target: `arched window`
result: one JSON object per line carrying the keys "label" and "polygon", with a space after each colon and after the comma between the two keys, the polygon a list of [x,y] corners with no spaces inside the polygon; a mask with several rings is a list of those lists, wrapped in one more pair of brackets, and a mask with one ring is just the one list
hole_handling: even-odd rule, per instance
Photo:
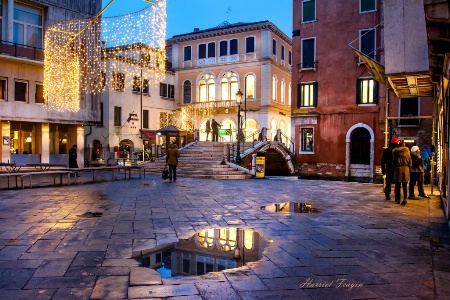
{"label": "arched window", "polygon": [[252,74],[250,74],[245,77],[246,82],[246,97],[249,98],[255,98],[255,76]]}
{"label": "arched window", "polygon": [[235,100],[236,98],[236,92],[238,91],[238,87],[237,76],[235,72],[229,71],[222,75],[222,78],[220,83],[221,85],[221,100]]}
{"label": "arched window", "polygon": [[277,99],[277,79],[275,75],[273,75],[272,80],[272,101],[276,101]]}
{"label": "arched window", "polygon": [[188,80],[186,80],[183,84],[183,103],[187,104],[190,103],[191,103],[192,99],[191,100],[192,95],[191,88],[191,82]]}
{"label": "arched window", "polygon": [[206,230],[198,232],[197,237],[197,241],[199,246],[204,248],[208,248],[212,247],[214,243],[214,239],[215,235],[214,233],[214,229],[210,229]]}
{"label": "arched window", "polygon": [[280,100],[281,104],[284,104],[285,102],[285,83],[284,79],[281,80],[280,93],[281,95]]}
{"label": "arched window", "polygon": [[276,119],[272,119],[271,124],[271,131],[270,129],[271,135],[271,139],[273,140],[276,135],[277,129],[277,123]]}
{"label": "arched window", "polygon": [[199,83],[199,102],[214,101],[215,101],[215,85],[214,76],[211,74],[206,74],[202,75],[200,80]]}
{"label": "arched window", "polygon": [[291,106],[292,101],[291,94],[292,88],[291,83],[289,83],[288,88],[288,105]]}

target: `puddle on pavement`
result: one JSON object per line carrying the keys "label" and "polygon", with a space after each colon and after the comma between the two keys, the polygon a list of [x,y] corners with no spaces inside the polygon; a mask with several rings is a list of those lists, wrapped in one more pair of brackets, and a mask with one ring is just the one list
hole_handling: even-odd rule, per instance
{"label": "puddle on pavement", "polygon": [[319,211],[316,207],[315,209],[311,203],[286,202],[285,202],[283,203],[277,203],[269,205],[261,206],[260,209],[272,212],[289,213],[289,212],[296,213],[312,213],[319,212]]}
{"label": "puddle on pavement", "polygon": [[219,228],[217,229],[210,229],[198,232],[188,239],[179,240],[178,242],[159,246],[150,250],[143,251],[141,256],[137,258],[140,262],[141,267],[149,267],[158,271],[163,278],[167,278],[177,276],[194,276],[240,267],[249,262],[253,262],[261,259],[263,250],[270,241],[263,237],[259,233],[250,229],[232,228]]}
{"label": "puddle on pavement", "polygon": [[84,218],[97,218],[102,216],[104,214],[101,212],[86,212],[86,213],[80,215],[76,215],[79,217]]}

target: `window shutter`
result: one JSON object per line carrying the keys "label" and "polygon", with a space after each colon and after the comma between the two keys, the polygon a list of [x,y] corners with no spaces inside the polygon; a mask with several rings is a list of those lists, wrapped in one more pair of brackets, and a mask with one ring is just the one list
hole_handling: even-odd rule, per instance
{"label": "window shutter", "polygon": [[316,107],[317,107],[318,93],[318,82],[314,82],[313,85],[313,93],[314,91],[313,100],[313,106]]}
{"label": "window shutter", "polygon": [[377,104],[378,104],[379,90],[379,85],[378,81],[374,80],[374,92],[373,90],[374,96],[373,94],[374,99],[374,103]]}
{"label": "window shutter", "polygon": [[361,102],[361,79],[358,78],[357,80],[356,91],[356,104],[360,104]]}
{"label": "window shutter", "polygon": [[298,83],[297,86],[297,108],[300,108],[301,106],[302,98],[301,100],[302,94],[302,84]]}

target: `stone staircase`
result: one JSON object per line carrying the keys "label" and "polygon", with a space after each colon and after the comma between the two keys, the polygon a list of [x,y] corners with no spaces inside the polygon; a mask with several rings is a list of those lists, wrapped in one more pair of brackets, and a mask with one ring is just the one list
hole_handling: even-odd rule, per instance
{"label": "stone staircase", "polygon": [[[211,142],[201,141],[180,150],[180,154],[179,163],[177,169],[177,177],[201,178],[208,179],[249,179],[253,176],[244,171],[240,169],[227,164],[223,165],[221,164],[224,154],[224,145],[219,142]],[[160,176],[165,165],[165,158],[161,158],[153,162],[148,162],[141,164],[147,174],[158,175]]]}

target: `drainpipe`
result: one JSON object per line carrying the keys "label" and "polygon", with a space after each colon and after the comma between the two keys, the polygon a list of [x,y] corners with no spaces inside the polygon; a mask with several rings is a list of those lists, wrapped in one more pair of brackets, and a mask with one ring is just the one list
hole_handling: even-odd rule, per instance
{"label": "drainpipe", "polygon": [[92,132],[92,125],[89,125],[90,131],[90,132],[85,135],[85,140],[84,159],[84,167],[89,167],[89,160],[88,162],[89,155],[89,151],[86,150],[89,150],[89,147],[86,146],[87,142],[87,138]]}

